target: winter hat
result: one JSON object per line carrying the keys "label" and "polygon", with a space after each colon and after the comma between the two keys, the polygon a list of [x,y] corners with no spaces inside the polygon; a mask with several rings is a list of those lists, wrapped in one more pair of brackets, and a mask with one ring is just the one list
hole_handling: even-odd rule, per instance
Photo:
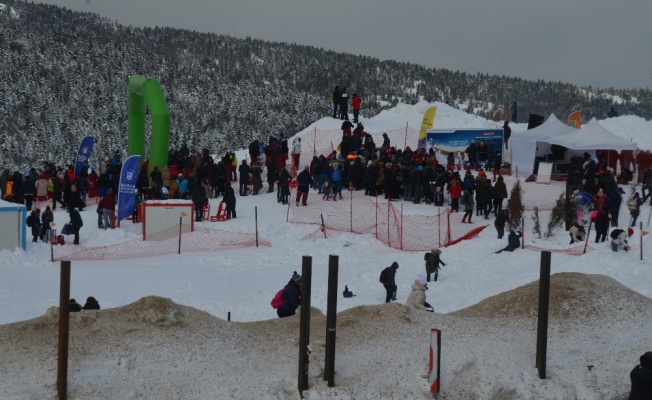
{"label": "winter hat", "polygon": [[634,230],[630,227],[628,228],[627,229],[627,233],[629,237],[630,235],[630,237],[634,234]]}
{"label": "winter hat", "polygon": [[485,171],[481,169],[481,170],[478,171],[478,175],[481,176],[485,176]]}
{"label": "winter hat", "polygon": [[425,277],[422,275],[418,275],[416,279],[421,285],[427,285],[427,281]]}
{"label": "winter hat", "polygon": [[299,275],[295,270],[292,276],[292,280],[297,283],[300,283],[302,279],[301,275]]}
{"label": "winter hat", "polygon": [[178,173],[178,178],[183,178],[183,174],[181,172],[179,175]]}
{"label": "winter hat", "polygon": [[638,192],[635,192],[633,196],[633,198],[639,198],[640,197]]}
{"label": "winter hat", "polygon": [[399,267],[398,263],[397,262],[393,262],[390,267],[393,269],[398,269]]}
{"label": "winter hat", "polygon": [[601,189],[599,189],[597,193],[597,196],[603,196],[604,194],[603,190]]}
{"label": "winter hat", "polygon": [[435,248],[431,250],[431,252],[438,255],[442,253],[442,251],[440,249],[436,248]]}
{"label": "winter hat", "polygon": [[423,171],[423,166],[419,165],[417,168],[418,171]]}

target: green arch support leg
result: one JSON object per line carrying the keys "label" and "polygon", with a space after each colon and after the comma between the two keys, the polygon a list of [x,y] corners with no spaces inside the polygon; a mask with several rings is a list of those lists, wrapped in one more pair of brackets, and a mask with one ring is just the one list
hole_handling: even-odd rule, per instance
{"label": "green arch support leg", "polygon": [[139,75],[132,75],[129,81],[128,116],[128,156],[139,155],[143,161],[148,158],[145,149],[145,123],[146,119],[145,106],[149,108],[152,121],[152,128],[149,157],[149,172],[157,165],[161,170],[167,163],[170,135],[170,114],[163,95],[159,82],[153,79],[145,78]]}

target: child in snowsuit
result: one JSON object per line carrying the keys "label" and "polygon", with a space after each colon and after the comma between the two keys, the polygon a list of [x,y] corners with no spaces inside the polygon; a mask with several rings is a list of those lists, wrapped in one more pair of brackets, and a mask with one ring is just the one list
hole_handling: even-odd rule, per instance
{"label": "child in snowsuit", "polygon": [[511,252],[520,247],[520,239],[522,236],[521,231],[517,232],[513,229],[511,229],[509,234],[508,237],[508,244],[505,248],[500,250],[496,252],[496,254],[500,253],[503,251],[507,251]]}

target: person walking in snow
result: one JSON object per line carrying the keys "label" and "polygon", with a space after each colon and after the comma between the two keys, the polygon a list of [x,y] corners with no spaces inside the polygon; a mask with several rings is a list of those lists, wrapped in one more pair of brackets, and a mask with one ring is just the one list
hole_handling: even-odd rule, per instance
{"label": "person walking in snow", "polygon": [[509,220],[509,213],[507,209],[503,209],[497,213],[494,223],[495,228],[497,232],[497,237],[498,239],[502,239],[504,235],[505,227]]}
{"label": "person walking in snow", "polygon": [[386,298],[385,302],[388,303],[391,301],[396,301],[397,286],[395,282],[395,276],[396,272],[399,267],[398,262],[393,262],[390,266],[386,268],[381,272],[380,281],[383,285],[386,291]]}
{"label": "person walking in snow", "polygon": [[439,248],[435,248],[425,255],[425,267],[427,276],[425,281],[430,282],[431,273],[435,275],[433,281],[437,281],[438,276],[438,272],[440,269],[440,265],[442,267],[447,265],[439,258],[442,252]]}
{"label": "person walking in snow", "polygon": [[236,218],[236,198],[234,190],[229,180],[225,181],[225,192],[223,198],[223,202],[225,203],[225,207],[227,216],[227,219]]}
{"label": "person walking in snow", "polygon": [[[471,221],[475,204],[474,201],[473,194],[471,193],[471,189],[467,189],[469,190],[464,190],[461,200],[461,202],[464,208],[465,213],[462,220],[462,223],[471,223]],[[468,221],[466,220],[468,216]]]}

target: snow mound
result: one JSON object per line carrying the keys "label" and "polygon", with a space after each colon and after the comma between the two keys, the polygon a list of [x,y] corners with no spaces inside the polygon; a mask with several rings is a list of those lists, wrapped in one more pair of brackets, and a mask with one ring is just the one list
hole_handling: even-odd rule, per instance
{"label": "snow mound", "polygon": [[[549,314],[549,320],[581,320],[594,317],[601,318],[616,318],[624,313],[635,315],[645,312],[649,312],[652,307],[652,300],[629,289],[612,278],[604,275],[593,275],[577,273],[558,273],[552,275],[550,283]],[[539,296],[539,280],[531,283],[486,299],[470,307],[451,313],[450,315],[466,317],[537,317]]]}

